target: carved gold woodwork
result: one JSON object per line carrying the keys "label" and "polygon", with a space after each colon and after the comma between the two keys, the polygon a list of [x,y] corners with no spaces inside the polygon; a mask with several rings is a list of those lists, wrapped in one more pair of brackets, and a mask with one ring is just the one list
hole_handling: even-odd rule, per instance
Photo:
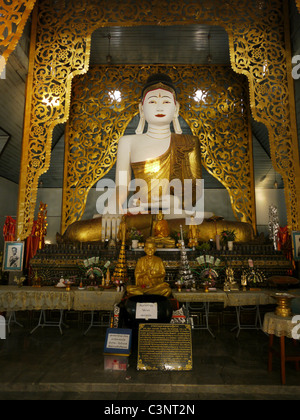
{"label": "carved gold woodwork", "polygon": [[[74,78],[69,122],[65,138],[65,160],[62,217],[62,233],[73,222],[82,218],[88,193],[98,180],[105,176],[115,163],[118,140],[123,134],[132,117],[137,114],[142,88],[148,76],[159,71],[169,74],[176,86],[180,108],[180,114],[190,127],[192,133],[198,137],[201,145],[203,163],[207,170],[225,186],[229,193],[234,213],[237,219],[251,223],[255,229],[256,225],[254,200],[253,167],[251,158],[252,148],[249,132],[249,116],[248,89],[245,77],[238,76],[229,67],[219,66],[138,66],[93,66],[85,76]],[[113,96],[116,91],[120,93],[120,99]]]}
{"label": "carved gold woodwork", "polygon": [[10,54],[13,52],[21,37],[26,23],[31,12],[35,4],[36,0],[2,0],[0,7],[1,24],[0,29],[0,76],[2,72]]}
{"label": "carved gold woodwork", "polygon": [[93,1],[83,0],[79,2],[75,0],[65,1],[39,0],[36,44],[30,64],[25,121],[19,190],[18,220],[17,224],[18,238],[23,239],[29,235],[33,223],[39,176],[49,168],[53,127],[57,124],[67,121],[70,106],[71,82],[74,75],[85,73],[88,69],[91,35],[95,29],[105,26],[125,26],[162,24],[169,25],[198,24],[221,25],[226,29],[229,38],[231,65],[235,72],[245,74],[249,80],[251,112],[254,118],[265,124],[268,129],[272,161],[275,170],[281,174],[284,183],[288,223],[291,229],[300,229],[300,171],[291,67],[291,55],[287,25],[287,3],[280,0],[265,2],[257,0],[230,0],[225,2],[220,0],[170,0],[144,0],[139,2],[111,0]]}
{"label": "carved gold woodwork", "polygon": [[295,0],[296,2],[297,7],[300,14],[300,0]]}

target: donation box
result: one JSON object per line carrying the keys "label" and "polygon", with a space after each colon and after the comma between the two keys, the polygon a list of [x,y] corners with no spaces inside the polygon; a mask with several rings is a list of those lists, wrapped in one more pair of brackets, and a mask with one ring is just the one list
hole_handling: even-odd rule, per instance
{"label": "donation box", "polygon": [[106,336],[104,348],[104,370],[121,370],[126,371],[128,366],[128,360],[131,353],[132,335],[132,330],[130,329],[108,328],[106,332]]}

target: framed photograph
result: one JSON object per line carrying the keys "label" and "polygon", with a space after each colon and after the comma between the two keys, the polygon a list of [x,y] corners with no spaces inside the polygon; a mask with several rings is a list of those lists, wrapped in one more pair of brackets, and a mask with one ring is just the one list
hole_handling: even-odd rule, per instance
{"label": "framed photograph", "polygon": [[294,255],[294,260],[296,261],[300,261],[300,231],[296,231],[292,232],[293,243]]}
{"label": "framed photograph", "polygon": [[4,243],[4,248],[3,267],[3,271],[22,271],[23,267],[24,253],[24,242],[13,242],[9,241]]}

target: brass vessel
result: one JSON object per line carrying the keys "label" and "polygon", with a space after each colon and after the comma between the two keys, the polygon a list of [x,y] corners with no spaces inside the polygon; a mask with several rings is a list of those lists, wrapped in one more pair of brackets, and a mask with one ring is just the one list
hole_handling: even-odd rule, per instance
{"label": "brass vessel", "polygon": [[290,306],[291,301],[295,296],[285,293],[276,293],[275,297],[277,301],[278,306],[276,307],[275,314],[282,317],[290,317],[292,316],[292,312]]}

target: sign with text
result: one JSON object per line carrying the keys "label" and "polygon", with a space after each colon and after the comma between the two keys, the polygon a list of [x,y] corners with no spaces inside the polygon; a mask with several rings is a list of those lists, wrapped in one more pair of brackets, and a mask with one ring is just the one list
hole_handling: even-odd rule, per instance
{"label": "sign with text", "polygon": [[296,324],[292,329],[292,338],[295,340],[299,340],[300,338],[300,315],[296,315],[292,317],[292,324]]}
{"label": "sign with text", "polygon": [[110,328],[107,329],[105,342],[104,349],[104,354],[111,354],[130,355],[131,351],[132,330],[128,329]]}
{"label": "sign with text", "polygon": [[191,325],[187,324],[140,324],[139,329],[138,352],[137,370],[172,370],[185,371],[192,370],[192,346]]}
{"label": "sign with text", "polygon": [[0,316],[0,339],[6,339],[6,321],[4,317],[2,316]]}
{"label": "sign with text", "polygon": [[137,302],[136,307],[136,319],[143,319],[147,320],[156,319],[158,318],[158,309],[157,302]]}

